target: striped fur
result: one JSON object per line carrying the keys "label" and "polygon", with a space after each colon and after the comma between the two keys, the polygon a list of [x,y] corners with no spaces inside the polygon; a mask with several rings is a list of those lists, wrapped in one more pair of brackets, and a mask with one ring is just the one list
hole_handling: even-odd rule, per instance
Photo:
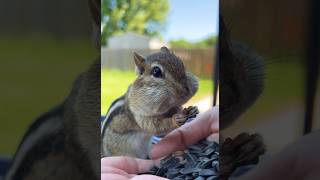
{"label": "striped fur", "polygon": [[104,121],[102,121],[101,126],[101,132],[103,138],[104,135],[104,131],[107,125],[107,122],[110,122],[112,118],[116,111],[120,108],[124,106],[124,98],[126,97],[122,96],[121,97],[117,99],[113,102],[109,108],[106,116]]}
{"label": "striped fur", "polygon": [[95,92],[100,92],[100,68],[101,70],[99,58],[86,72],[79,76],[73,86],[71,93],[62,104],[41,116],[30,126],[17,150],[12,163],[6,176],[5,180],[57,180],[55,179],[64,180],[75,179],[79,180],[94,179],[100,179],[100,127],[98,121],[101,113],[96,109],[100,109],[100,94]]}
{"label": "striped fur", "polygon": [[[40,117],[32,124],[27,132],[24,137],[21,144],[19,145],[18,150],[15,155],[14,159],[9,170],[7,173],[6,178],[7,180],[22,179],[26,176],[36,161],[40,160],[48,154],[48,151],[53,151],[58,152],[62,150],[63,141],[62,122],[62,118],[63,110],[61,106],[58,107]],[[58,146],[54,147],[49,141],[55,141]],[[45,146],[52,147],[52,149],[44,148]]]}

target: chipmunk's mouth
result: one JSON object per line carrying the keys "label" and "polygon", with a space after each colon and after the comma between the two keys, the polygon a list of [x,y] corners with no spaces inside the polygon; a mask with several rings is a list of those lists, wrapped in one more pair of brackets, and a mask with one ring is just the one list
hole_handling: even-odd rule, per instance
{"label": "chipmunk's mouth", "polygon": [[168,117],[172,114],[177,113],[177,109],[176,111],[178,104],[177,106],[177,101],[173,98],[166,98],[166,99],[160,102],[159,101],[159,106],[153,110],[153,115],[156,116],[164,116]]}
{"label": "chipmunk's mouth", "polygon": [[165,110],[161,111],[161,112],[159,111],[153,114],[155,115],[152,116],[158,116],[167,117],[171,117],[178,112],[178,108],[175,106],[171,106]]}

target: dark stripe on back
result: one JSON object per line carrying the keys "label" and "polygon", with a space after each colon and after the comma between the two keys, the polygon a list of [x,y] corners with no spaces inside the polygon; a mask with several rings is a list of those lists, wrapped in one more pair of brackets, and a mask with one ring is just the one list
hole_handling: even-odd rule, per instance
{"label": "dark stripe on back", "polygon": [[[62,128],[58,131],[52,133],[42,137],[42,139],[31,148],[25,155],[23,159],[19,165],[15,173],[12,177],[13,180],[20,180],[25,178],[31,171],[31,169],[35,163],[36,163],[42,159],[46,158],[48,155],[52,155],[60,153],[64,150],[65,145],[64,138],[65,140],[65,135]],[[55,164],[47,164],[48,167],[52,166],[54,168],[61,168]]]}
{"label": "dark stripe on back", "polygon": [[110,110],[118,101],[123,100],[125,99],[125,95],[122,96],[118,98],[114,101],[112,103],[108,109],[107,113],[106,116]]}
{"label": "dark stripe on back", "polygon": [[122,105],[113,110],[113,112],[111,112],[110,116],[106,119],[105,120],[106,122],[103,128],[104,128],[102,132],[102,137],[104,137],[104,135],[106,128],[110,122],[111,122],[114,117],[114,116],[118,115],[122,110],[123,112],[123,108],[124,106]]}
{"label": "dark stripe on back", "polygon": [[21,146],[22,145],[26,138],[39,128],[42,124],[46,122],[52,118],[56,117],[58,118],[62,118],[63,114],[63,109],[62,105],[59,105],[48,112],[42,115],[35,120],[28,129],[25,134],[21,142],[18,147],[19,150]]}
{"label": "dark stripe on back", "polygon": [[[41,127],[41,125],[53,118],[56,119],[62,118],[60,119],[62,120],[63,109],[62,105],[59,105],[48,112],[44,114],[35,120],[32,124],[28,129],[22,139],[16,151],[13,159],[8,170],[8,172],[14,163],[15,163],[16,157],[23,144],[29,136],[39,128]],[[31,165],[27,165],[25,166],[29,166]],[[26,153],[25,157],[27,155]],[[31,150],[33,149],[32,147]],[[58,121],[57,123],[59,123]]]}

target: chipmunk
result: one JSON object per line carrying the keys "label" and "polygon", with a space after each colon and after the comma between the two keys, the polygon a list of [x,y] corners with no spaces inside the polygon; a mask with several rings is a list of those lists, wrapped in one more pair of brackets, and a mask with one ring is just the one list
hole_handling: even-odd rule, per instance
{"label": "chipmunk", "polygon": [[[257,99],[263,91],[264,83],[265,68],[262,57],[260,56],[246,45],[242,43],[231,40],[229,32],[223,20],[222,16],[220,16],[219,53],[221,62],[220,65],[220,98],[220,109],[219,113],[221,130],[222,130],[232,125],[240,115],[244,113]],[[224,140],[220,140],[221,144],[220,145],[220,166],[219,179],[224,180],[230,178],[229,177],[236,168],[245,165],[255,164],[258,162],[259,158],[265,151],[265,146],[262,137],[258,134],[249,135],[248,133],[241,133],[233,139],[227,138]]]}
{"label": "chipmunk", "polygon": [[79,76],[75,82],[69,96],[62,103],[40,117],[31,125],[19,146],[9,170],[6,175],[6,180],[28,180],[57,179],[100,179],[100,127],[98,121],[100,117],[100,59],[98,59],[90,68]]}
{"label": "chipmunk", "polygon": [[111,106],[108,111],[105,122],[102,126],[102,157],[111,156],[124,155],[146,159],[148,157],[151,144],[151,136],[166,133],[184,124],[189,117],[193,117],[199,113],[197,107],[192,106],[182,109],[182,105],[188,101],[198,90],[198,81],[196,77],[185,69],[183,62],[173,53],[163,46],[159,52],[152,54],[145,58],[135,52],[133,57],[136,67],[138,73],[138,77],[128,89],[125,95],[116,100]]}
{"label": "chipmunk", "polygon": [[[90,67],[78,76],[74,83],[70,93],[63,102],[52,109],[35,120],[24,136],[16,152],[10,167],[5,177],[6,180],[54,180],[58,179],[63,180],[69,180],[73,179],[82,180],[96,180],[100,179],[100,126],[99,122],[100,116],[101,64],[99,56]],[[96,23],[100,22],[100,1],[96,0],[89,0],[89,5]],[[100,25],[95,23],[97,32],[100,28]]]}
{"label": "chipmunk", "polygon": [[263,58],[243,43],[238,42],[230,39],[230,34],[222,18],[220,18],[220,37],[219,35],[220,43],[220,57],[221,61],[220,68],[220,105],[220,128],[224,129],[229,126],[254,103],[261,94],[264,87],[264,80],[265,72]]}

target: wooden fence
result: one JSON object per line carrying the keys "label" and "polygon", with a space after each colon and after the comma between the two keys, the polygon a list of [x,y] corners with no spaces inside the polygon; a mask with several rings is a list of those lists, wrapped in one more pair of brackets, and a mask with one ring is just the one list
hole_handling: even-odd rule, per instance
{"label": "wooden fence", "polygon": [[[192,72],[199,77],[207,78],[211,78],[213,73],[214,68],[215,50],[214,48],[210,48],[206,49],[171,49],[177,56],[181,58],[185,65],[188,70]],[[145,56],[160,50],[140,49],[115,49],[101,48],[101,54],[102,68],[114,69],[129,70],[134,70],[133,52],[135,51]]]}

